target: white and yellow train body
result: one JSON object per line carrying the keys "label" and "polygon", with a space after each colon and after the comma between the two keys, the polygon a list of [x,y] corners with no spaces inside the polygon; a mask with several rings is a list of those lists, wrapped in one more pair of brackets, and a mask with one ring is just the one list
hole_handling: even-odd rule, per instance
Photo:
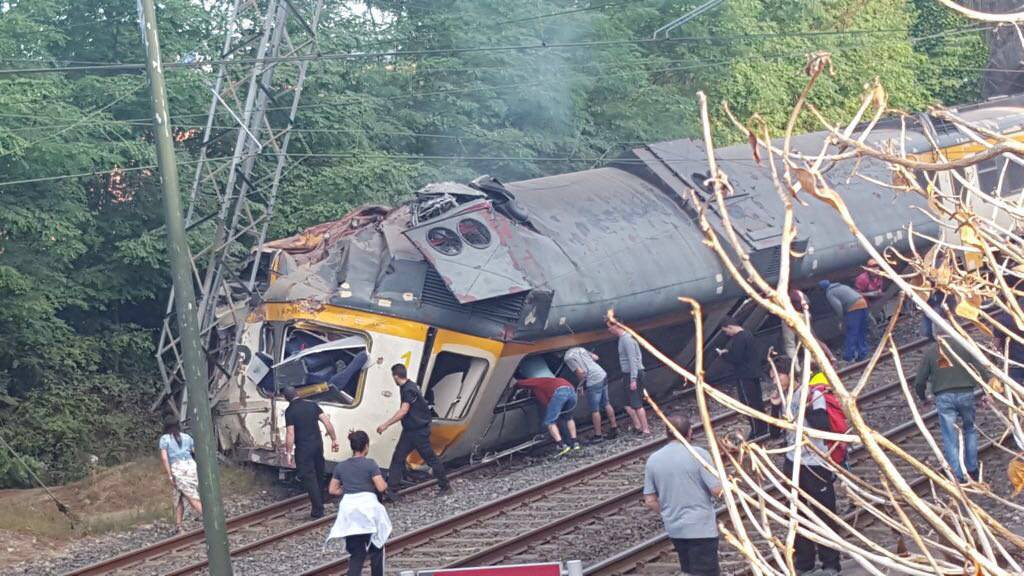
{"label": "white and yellow train body", "polygon": [[[369,207],[266,246],[261,259],[268,271],[260,300],[241,329],[241,369],[216,383],[213,402],[221,447],[242,460],[280,465],[286,402],[276,393],[284,381],[299,381],[299,391],[316,399],[340,434],[359,428],[371,434],[371,456],[386,464],[401,430],[396,425],[379,437],[374,430],[399,408],[399,397],[389,367],[401,362],[432,402],[435,414],[431,442],[446,460],[472,457],[519,444],[540,432],[538,410],[530,397],[510,384],[525,357],[539,357],[552,373],[576,381],[560,364],[561,352],[579,344],[596,352],[609,375],[612,405],[622,406],[625,395],[614,344],[602,321],[609,308],[684,365],[690,363],[696,346],[710,346],[710,341],[696,342],[679,295],[702,301],[711,331],[724,313],[754,315],[737,285],[704,243],[689,190],[705,196],[706,163],[702,143],[675,141],[646,146],[608,167],[505,184],[486,178],[465,186],[451,183],[429,186],[399,208]],[[940,227],[917,208],[921,199],[848,176],[854,171],[884,182],[892,178],[888,168],[867,158],[838,163],[826,175],[877,248],[909,249],[908,227],[937,236]],[[755,265],[769,280],[778,275],[781,210],[768,168],[751,161],[749,148],[745,144],[715,151],[736,192],[727,200],[735,229]],[[806,287],[821,319],[829,314],[812,287],[819,278],[839,279],[856,273],[868,256],[829,206],[813,201],[796,209],[799,256],[791,264],[794,285]],[[973,119],[991,117],[997,129],[1018,131],[1024,115],[1016,100],[977,105],[960,111]],[[656,396],[680,385],[681,381],[648,356],[649,390]],[[315,381],[322,368],[325,382],[363,351],[366,359],[357,375],[330,387]],[[908,151],[923,157],[934,154],[921,126],[908,126]],[[949,152],[975,145],[965,136],[946,132],[934,137]],[[824,135],[811,133],[794,139],[794,148],[817,154]],[[326,350],[327,363],[294,371],[304,353]],[[253,376],[251,364],[259,354],[270,368],[271,380]],[[896,124],[875,130],[882,139],[901,133]],[[713,206],[709,216],[714,229],[722,224]],[[584,417],[589,410],[582,398],[575,416]],[[327,444],[327,460],[341,460],[348,453],[332,454]]]}

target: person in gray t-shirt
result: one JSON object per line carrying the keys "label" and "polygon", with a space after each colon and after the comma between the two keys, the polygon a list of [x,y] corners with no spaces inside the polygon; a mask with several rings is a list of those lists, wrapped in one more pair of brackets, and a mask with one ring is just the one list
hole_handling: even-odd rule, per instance
{"label": "person in gray t-shirt", "polygon": [[[333,472],[328,491],[332,496],[342,496],[333,533],[340,525],[346,541],[346,549],[349,553],[348,576],[361,575],[366,559],[370,560],[371,576],[384,576],[384,550],[373,543],[374,534],[372,524],[376,514],[375,507],[386,517],[382,507],[370,498],[368,506],[365,496],[354,496],[363,493],[373,493],[379,497],[387,491],[387,485],[376,462],[366,457],[369,445],[369,436],[363,431],[357,430],[349,433],[348,437],[353,456],[337,465]],[[391,522],[385,518],[388,532]]]}
{"label": "person in gray t-shirt", "polygon": [[[645,469],[643,494],[646,507],[661,514],[667,534],[675,546],[683,573],[701,576],[718,576],[720,572],[718,557],[718,534],[714,498],[721,496],[722,488],[719,479],[701,464],[683,444],[675,440],[670,429],[666,428],[670,442],[649,457]],[[690,420],[682,416],[670,416],[669,421],[689,441],[692,437]],[[694,446],[694,451],[710,464],[711,459],[706,449]]]}
{"label": "person in gray t-shirt", "polygon": [[618,434],[618,429],[614,409],[609,402],[607,380],[607,373],[597,362],[598,356],[581,347],[573,347],[566,351],[563,357],[565,363],[568,367],[577,377],[580,382],[585,385],[586,395],[591,412],[591,416],[595,434],[592,442],[596,443],[604,441],[605,437],[602,430],[602,421],[601,410],[605,411],[608,417],[610,425],[609,438],[615,438]]}
{"label": "person in gray t-shirt", "polygon": [[640,347],[635,338],[620,325],[608,321],[607,328],[612,334],[618,337],[617,346],[621,371],[625,377],[627,384],[626,390],[628,399],[625,409],[631,420],[635,432],[641,433],[646,436],[651,434],[645,410],[643,406],[643,398],[645,390],[643,361]]}

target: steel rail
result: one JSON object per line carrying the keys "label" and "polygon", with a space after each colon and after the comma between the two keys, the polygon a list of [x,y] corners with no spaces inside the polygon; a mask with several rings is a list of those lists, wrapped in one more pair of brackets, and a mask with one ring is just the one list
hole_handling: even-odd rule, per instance
{"label": "steel rail", "polygon": [[[660,438],[535,485],[397,537],[388,542],[387,552],[392,556],[414,548],[418,545],[492,517],[510,507],[532,500],[539,500],[563,487],[569,486],[628,463],[653,452],[668,443],[668,438]],[[639,494],[640,488],[635,488],[535,529],[458,560],[446,567],[462,567],[471,563],[499,557],[507,550],[517,547],[522,539],[529,538],[531,542],[544,538],[560,528],[576,523],[582,519],[613,507]],[[301,576],[323,576],[340,573],[347,569],[349,557],[345,556],[303,572]],[[897,387],[899,383],[892,383],[872,390],[863,395],[862,399],[870,399],[887,394]],[[718,424],[739,418],[740,414],[733,412],[723,412],[712,418],[712,424]],[[848,365],[840,371],[840,375],[854,373],[867,366],[868,360]],[[900,347],[902,352],[914,350],[928,344],[931,340],[919,339]],[[703,423],[696,423],[693,427],[694,432],[702,431]]]}

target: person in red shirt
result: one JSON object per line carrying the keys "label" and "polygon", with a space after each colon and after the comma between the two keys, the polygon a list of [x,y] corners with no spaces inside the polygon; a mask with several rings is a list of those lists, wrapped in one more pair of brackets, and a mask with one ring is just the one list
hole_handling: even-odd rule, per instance
{"label": "person in red shirt", "polygon": [[883,288],[883,278],[879,273],[878,264],[874,259],[870,259],[867,263],[863,272],[856,277],[855,284],[855,289],[870,302],[872,300],[881,296]]}
{"label": "person in red shirt", "polygon": [[[565,379],[553,377],[541,377],[516,380],[516,386],[530,390],[546,412],[542,422],[548,429],[549,433],[556,444],[557,456],[563,456],[574,450],[581,450],[580,445],[577,440],[575,422],[570,416],[577,403],[577,397],[576,392],[572,385]],[[569,433],[569,442],[564,444],[559,427],[560,422],[564,423]]]}

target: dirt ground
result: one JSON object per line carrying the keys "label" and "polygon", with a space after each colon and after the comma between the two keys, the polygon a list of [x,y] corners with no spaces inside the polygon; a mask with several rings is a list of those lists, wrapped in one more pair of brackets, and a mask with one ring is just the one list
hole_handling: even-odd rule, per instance
{"label": "dirt ground", "polygon": [[[89,478],[50,490],[72,511],[75,519],[70,519],[58,511],[55,504],[42,489],[18,490],[0,490],[0,569],[23,561],[57,554],[67,546],[79,539],[150,524],[173,524],[170,485],[157,458],[150,458],[94,472]],[[221,484],[226,498],[240,498],[268,488],[269,481],[247,468],[222,467]]]}

